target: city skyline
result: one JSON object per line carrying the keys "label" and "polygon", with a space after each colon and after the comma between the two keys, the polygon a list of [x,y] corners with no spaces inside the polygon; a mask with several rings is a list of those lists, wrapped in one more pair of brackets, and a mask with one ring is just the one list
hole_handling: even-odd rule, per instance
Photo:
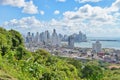
{"label": "city skyline", "polygon": [[[85,33],[84,35],[80,30],[78,33],[75,33],[71,35],[66,35],[68,34],[64,35],[60,33],[57,33],[59,32],[55,30],[57,29],[53,29],[52,33],[51,34],[48,30],[41,32],[32,33],[30,32],[26,32],[28,33],[22,36],[25,38],[25,42],[29,42],[27,43],[32,42],[39,42],[37,43],[42,42],[46,44],[47,42],[47,44],[52,41],[52,43],[57,43],[55,44],[59,43],[61,41],[68,41],[69,36],[72,36],[74,38],[74,42],[86,42],[87,41],[87,37]],[[58,40],[55,42],[56,38]]]}
{"label": "city skyline", "polygon": [[0,26],[1,26],[7,29],[13,29],[17,30],[23,34],[27,33],[28,32],[41,32],[47,30],[49,30],[51,33],[53,29],[56,29],[60,33],[64,34],[68,34],[70,35],[79,31],[81,31],[89,37],[120,37],[119,35],[120,33],[120,5],[120,0],[50,0],[43,0],[45,1],[39,0],[0,0],[0,12],[1,10],[0,19]]}

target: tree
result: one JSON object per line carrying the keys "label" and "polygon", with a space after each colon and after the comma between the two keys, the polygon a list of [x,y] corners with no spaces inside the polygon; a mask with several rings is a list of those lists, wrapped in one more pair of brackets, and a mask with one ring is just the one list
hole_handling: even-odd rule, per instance
{"label": "tree", "polygon": [[11,36],[12,44],[12,49],[16,49],[15,48],[21,45],[22,46],[24,46],[23,43],[24,45],[24,41],[23,38],[20,33],[14,30],[10,30],[9,32]]}
{"label": "tree", "polygon": [[20,46],[16,48],[16,51],[15,56],[17,60],[26,59],[30,57],[31,57],[31,53],[24,48],[23,46]]}
{"label": "tree", "polygon": [[85,78],[88,80],[100,80],[104,77],[103,72],[103,71],[99,66],[93,65],[86,65],[86,67],[85,65],[81,71],[82,75],[82,76],[80,77]]}
{"label": "tree", "polygon": [[82,65],[81,61],[73,59],[69,59],[68,62],[70,64],[74,65],[76,68],[78,72],[77,72],[79,77],[81,77],[81,71]]}
{"label": "tree", "polygon": [[4,56],[8,49],[6,36],[5,35],[0,33],[0,51],[2,56]]}

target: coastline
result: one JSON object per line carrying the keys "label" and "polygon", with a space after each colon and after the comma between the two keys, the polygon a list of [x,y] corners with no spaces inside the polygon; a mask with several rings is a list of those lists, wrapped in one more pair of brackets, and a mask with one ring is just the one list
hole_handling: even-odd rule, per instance
{"label": "coastline", "polygon": [[[107,48],[120,50],[120,42],[118,41],[100,41],[101,45],[102,43],[102,48]],[[75,42],[75,47],[86,48],[92,48],[92,44],[96,41],[92,41],[90,40],[86,42]],[[67,42],[61,42],[66,45],[67,45]]]}

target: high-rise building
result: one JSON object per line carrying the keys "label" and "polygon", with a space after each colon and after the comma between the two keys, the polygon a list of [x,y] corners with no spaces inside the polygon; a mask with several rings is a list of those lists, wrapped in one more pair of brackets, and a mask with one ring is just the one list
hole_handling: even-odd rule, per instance
{"label": "high-rise building", "polygon": [[40,32],[39,39],[40,37],[40,42],[43,42],[44,40],[44,32],[42,32],[41,34]]}
{"label": "high-rise building", "polygon": [[50,41],[50,33],[47,31],[45,31],[43,35],[43,40],[44,44],[48,44]]}
{"label": "high-rise building", "polygon": [[61,34],[58,35],[58,36],[60,39],[61,41],[63,39],[63,35]]}
{"label": "high-rise building", "polygon": [[74,48],[74,36],[72,35],[68,37],[68,48]]}
{"label": "high-rise building", "polygon": [[74,33],[73,36],[74,34],[74,41],[77,42],[83,42],[87,41],[87,38],[85,34],[83,34],[80,30],[79,34]]}
{"label": "high-rise building", "polygon": [[68,41],[68,36],[66,35],[64,35],[62,41]]}
{"label": "high-rise building", "polygon": [[39,43],[39,32],[37,32],[35,36],[35,43]]}
{"label": "high-rise building", "polygon": [[52,34],[51,39],[52,46],[60,46],[61,41],[60,40],[60,39],[57,34],[55,29],[54,29]]}
{"label": "high-rise building", "polygon": [[88,41],[87,40],[87,38],[85,34],[83,34],[82,37],[82,42]]}
{"label": "high-rise building", "polygon": [[31,36],[32,38],[32,42],[36,42],[34,41],[35,37],[33,32]]}
{"label": "high-rise building", "polygon": [[32,41],[32,37],[30,32],[28,32],[26,37],[26,41],[24,42],[29,43]]}
{"label": "high-rise building", "polygon": [[83,35],[81,31],[80,30],[78,35],[79,41],[77,42],[82,42],[83,38]]}
{"label": "high-rise building", "polygon": [[101,52],[102,50],[102,46],[100,42],[98,41],[97,40],[95,44],[94,42],[92,45],[92,50],[97,53]]}

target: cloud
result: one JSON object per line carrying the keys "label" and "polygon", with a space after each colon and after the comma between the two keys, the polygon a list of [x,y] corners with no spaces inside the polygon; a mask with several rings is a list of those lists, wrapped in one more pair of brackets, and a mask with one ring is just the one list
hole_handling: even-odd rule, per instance
{"label": "cloud", "polygon": [[[25,33],[24,34],[30,31],[31,32],[38,32],[42,31],[49,30],[52,32],[52,31],[54,28],[58,30],[59,28],[60,30],[62,25],[61,22],[59,23],[57,20],[53,19],[51,21],[45,22],[41,21],[37,19],[33,16],[31,17],[24,17],[20,19],[13,19],[9,21],[3,23],[2,26],[7,29],[9,30],[10,29],[14,29],[21,32],[21,33]],[[60,23],[61,25],[59,25]]]}
{"label": "cloud", "polygon": [[24,2],[26,1],[24,0],[0,0],[0,5],[9,5],[14,7],[23,8],[22,12],[25,13],[31,14],[35,14],[38,13],[37,7],[33,4],[33,1]]}
{"label": "cloud", "polygon": [[56,15],[60,14],[60,11],[59,10],[55,10],[54,13]]}
{"label": "cloud", "polygon": [[25,32],[30,30],[30,31],[34,30],[32,31],[39,30],[39,28],[44,26],[42,22],[41,22],[33,16],[31,17],[26,17],[19,19],[21,20],[14,19],[4,23],[5,24],[1,25],[8,29],[14,29],[24,33]]}
{"label": "cloud", "polygon": [[101,22],[105,23],[103,22],[107,22],[110,21],[108,22],[112,21],[111,22],[116,19],[111,15],[109,14],[108,13],[106,8],[102,8],[97,6],[93,7],[91,5],[87,4],[81,7],[76,11],[67,11],[64,13],[63,14],[66,19],[69,19],[74,20],[79,19],[84,22],[86,23],[92,21],[96,21]]}
{"label": "cloud", "polygon": [[44,15],[44,11],[42,10],[40,10],[40,14],[43,15]]}
{"label": "cloud", "polygon": [[120,34],[120,26],[119,28],[120,22],[119,24],[120,20],[120,12],[119,14],[120,9],[119,4],[120,6],[120,0],[116,0],[110,7],[104,7],[104,8],[97,6],[92,6],[88,4],[85,5],[80,7],[80,8],[74,11],[67,11],[63,13],[64,19],[65,20],[64,23],[66,21],[69,26],[69,30],[70,29],[74,31],[80,30],[88,34],[88,36],[101,36],[99,37],[106,36],[113,36],[111,37],[119,36],[119,35],[114,35],[115,31],[118,34],[118,33]]}
{"label": "cloud", "polygon": [[120,7],[120,0],[116,0],[112,5],[114,7]]}
{"label": "cloud", "polygon": [[112,11],[120,11],[120,0],[116,0],[112,5],[110,9]]}
{"label": "cloud", "polygon": [[10,5],[16,7],[23,7],[25,4],[25,0],[0,0],[0,4],[5,5]]}
{"label": "cloud", "polygon": [[32,1],[28,2],[25,3],[27,4],[25,4],[22,11],[23,13],[34,14],[38,13],[37,7],[34,5]]}
{"label": "cloud", "polygon": [[81,3],[92,2],[100,2],[102,0],[75,0],[76,2]]}
{"label": "cloud", "polygon": [[78,33],[76,32],[82,31],[82,32],[87,34],[87,36],[102,37],[118,37],[120,33],[120,16],[120,12],[119,14],[120,9],[118,3],[119,5],[120,0],[116,0],[110,7],[106,7],[92,6],[88,4],[86,4],[73,11],[67,11],[63,13],[63,18],[59,19],[61,20],[52,19],[49,21],[44,22],[39,20],[34,17],[25,17],[19,20],[15,19],[9,21],[4,23],[3,26],[5,26],[10,29],[10,28],[15,29],[24,33],[29,31],[34,32],[40,32],[46,30],[53,31],[51,30],[55,28],[58,32],[58,33],[67,34]]}
{"label": "cloud", "polygon": [[[87,24],[82,22],[82,20],[78,19],[69,19],[69,20],[65,18],[64,18],[60,20],[53,19],[49,21],[45,22],[41,21],[37,19],[34,16],[30,17],[25,17],[18,20],[16,19],[14,19],[4,23],[2,26],[5,26],[5,28],[10,29],[14,29],[20,31],[20,32],[25,34],[26,33],[30,31],[31,32],[41,32],[47,30],[51,31],[49,32],[51,33],[53,29],[55,29],[60,32],[57,33],[67,34],[71,34],[76,33],[80,31],[82,31],[82,32],[87,34],[87,36],[96,36],[94,37],[98,36],[97,37],[101,36],[100,37],[104,36],[105,38],[105,36],[109,37],[110,36],[114,37],[119,36],[120,32],[120,28],[119,27],[120,23],[113,26],[114,25],[110,25],[106,23],[103,23],[102,25],[102,23],[98,21],[98,22],[95,21],[88,23]],[[116,33],[116,35],[113,34]]]}
{"label": "cloud", "polygon": [[58,2],[66,2],[66,0],[55,0]]}

